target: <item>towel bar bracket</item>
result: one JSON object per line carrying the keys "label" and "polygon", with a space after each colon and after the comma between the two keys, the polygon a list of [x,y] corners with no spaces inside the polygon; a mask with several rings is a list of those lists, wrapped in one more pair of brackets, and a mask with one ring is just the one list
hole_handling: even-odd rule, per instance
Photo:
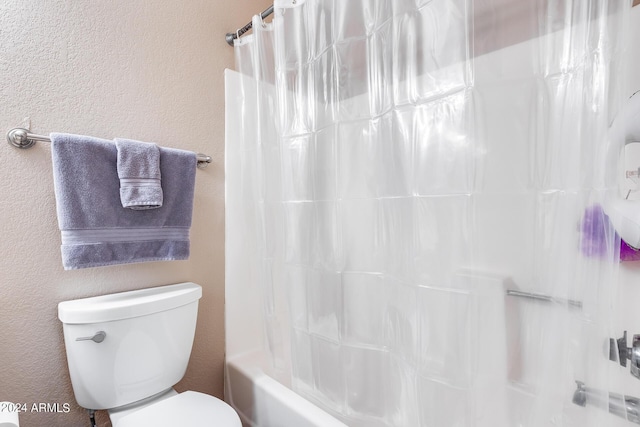
{"label": "towel bar bracket", "polygon": [[202,169],[206,168],[212,161],[212,160],[211,156],[201,153],[197,153],[197,168]]}
{"label": "towel bar bracket", "polygon": [[25,129],[21,128],[14,128],[7,132],[7,139],[8,143],[15,147],[22,149],[27,149],[32,147],[36,142],[36,140],[32,138],[29,138],[29,131]]}

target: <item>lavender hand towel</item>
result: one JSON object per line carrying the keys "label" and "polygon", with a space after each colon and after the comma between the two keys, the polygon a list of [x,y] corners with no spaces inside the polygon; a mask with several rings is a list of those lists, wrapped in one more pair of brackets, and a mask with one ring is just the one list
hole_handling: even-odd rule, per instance
{"label": "lavender hand towel", "polygon": [[192,152],[160,147],[160,167],[164,197],[163,206],[157,209],[136,211],[122,207],[119,200],[119,179],[116,171],[117,151],[114,142],[85,136],[53,133],[51,139],[54,184],[58,221],[62,239],[61,251],[64,269],[75,269],[138,262],[187,259],[189,255],[189,231],[191,223],[196,165],[196,155]]}
{"label": "lavender hand towel", "polygon": [[156,209],[163,205],[163,191],[161,186],[160,151],[156,144],[131,140],[116,138],[115,143],[117,150],[117,170],[120,183],[120,200],[123,207],[136,210]]}

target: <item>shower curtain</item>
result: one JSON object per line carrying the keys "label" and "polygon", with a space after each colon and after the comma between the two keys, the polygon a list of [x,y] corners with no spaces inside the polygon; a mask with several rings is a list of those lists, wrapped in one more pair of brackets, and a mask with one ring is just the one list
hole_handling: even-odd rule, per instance
{"label": "shower curtain", "polygon": [[[608,126],[622,102],[623,39],[628,2],[616,0],[542,0],[525,2],[489,0],[276,0],[273,22],[253,19],[253,34],[235,41],[238,82],[226,96],[243,113],[226,119],[238,137],[226,146],[227,190],[239,201],[226,211],[242,226],[227,229],[227,241],[243,247],[237,263],[259,284],[265,341],[272,376],[350,426],[529,426],[623,426],[629,423],[607,413],[608,391],[621,392],[620,367],[607,359],[609,338],[621,334],[613,328],[619,241],[600,206],[605,196],[616,191],[616,176],[606,164]],[[586,406],[579,405],[578,381],[588,386],[592,397]]]}

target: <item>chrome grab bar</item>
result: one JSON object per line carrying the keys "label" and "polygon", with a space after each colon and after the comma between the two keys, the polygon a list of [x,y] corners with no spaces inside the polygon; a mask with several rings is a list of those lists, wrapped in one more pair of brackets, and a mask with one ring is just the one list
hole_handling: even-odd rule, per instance
{"label": "chrome grab bar", "polygon": [[548,295],[526,292],[515,290],[507,290],[506,293],[508,296],[517,297],[535,300],[550,303],[554,303],[562,305],[566,305],[572,308],[582,309],[583,303],[580,301],[569,299],[564,299],[553,297]]}

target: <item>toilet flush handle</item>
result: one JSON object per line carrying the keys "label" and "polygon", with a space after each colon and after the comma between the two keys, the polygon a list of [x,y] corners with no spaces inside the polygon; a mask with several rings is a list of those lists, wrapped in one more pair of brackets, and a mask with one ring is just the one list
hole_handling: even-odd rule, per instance
{"label": "toilet flush handle", "polygon": [[76,338],[76,341],[83,341],[90,340],[96,342],[94,343],[99,343],[103,342],[106,337],[106,333],[103,331],[99,331],[90,337],[82,337]]}

